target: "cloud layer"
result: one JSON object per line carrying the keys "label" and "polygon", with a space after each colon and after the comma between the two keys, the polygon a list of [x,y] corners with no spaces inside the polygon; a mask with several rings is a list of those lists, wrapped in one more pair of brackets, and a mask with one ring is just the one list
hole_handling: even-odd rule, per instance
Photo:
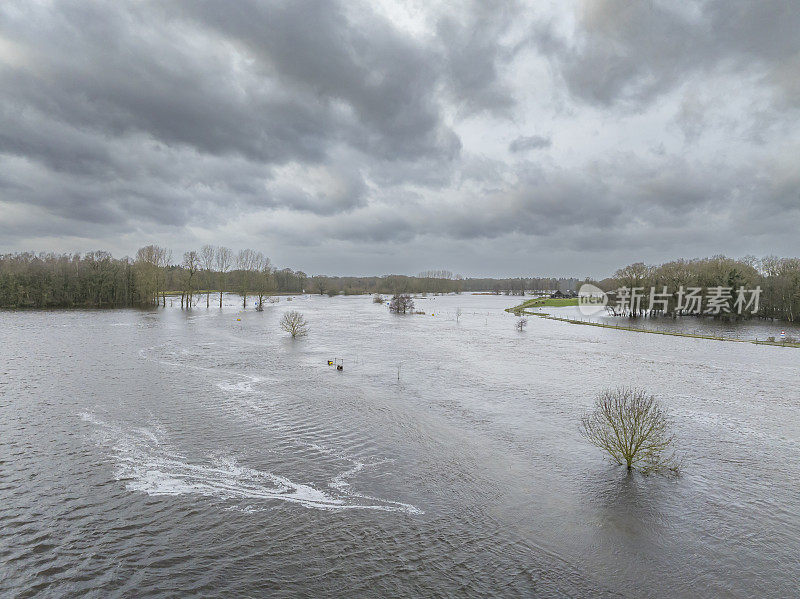
{"label": "cloud layer", "polygon": [[606,274],[623,262],[720,253],[799,254],[800,212],[800,35],[800,12],[787,1],[630,2],[617,0],[565,3],[471,2],[458,8],[422,2],[238,1],[147,2],[55,0],[40,3],[10,1],[0,4],[0,251],[43,249],[69,251],[107,248],[121,255],[154,241],[181,251],[207,243],[256,247],[281,264],[326,273],[414,272],[439,265],[468,274]]}

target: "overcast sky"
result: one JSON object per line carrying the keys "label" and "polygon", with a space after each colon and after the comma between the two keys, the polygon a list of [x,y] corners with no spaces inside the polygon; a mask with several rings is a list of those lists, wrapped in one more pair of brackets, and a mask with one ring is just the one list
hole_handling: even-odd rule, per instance
{"label": "overcast sky", "polygon": [[0,251],[106,249],[121,257],[150,242],[181,252],[208,243],[260,249],[277,265],[330,274],[376,274],[446,268],[467,275],[606,275],[625,263],[717,254],[800,255],[800,9],[796,1],[719,1],[455,2],[190,0],[185,1],[3,1],[0,5]]}

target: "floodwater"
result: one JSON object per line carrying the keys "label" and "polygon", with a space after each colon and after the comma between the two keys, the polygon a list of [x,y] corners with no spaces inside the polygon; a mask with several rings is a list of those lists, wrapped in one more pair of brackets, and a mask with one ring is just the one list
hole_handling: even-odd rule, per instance
{"label": "floodwater", "polygon": [[800,324],[767,319],[753,318],[739,321],[719,319],[709,316],[685,316],[676,318],[660,316],[631,318],[627,317],[613,316],[604,311],[591,315],[582,314],[580,308],[576,306],[567,307],[544,307],[532,309],[534,312],[547,313],[554,316],[590,322],[641,329],[713,336],[727,339],[756,340],[769,340],[781,342],[783,332],[787,337],[800,338]]}
{"label": "floodwater", "polygon": [[[515,317],[502,311],[517,298],[460,295],[416,300],[424,315],[395,316],[366,297],[297,297],[244,313],[233,296],[224,307],[135,311],[0,312],[0,596],[361,596],[796,597],[800,564],[800,350],[647,334],[581,326],[531,317],[524,333],[514,329]],[[616,385],[641,385],[660,396],[672,414],[686,466],[678,479],[627,474],[578,436],[578,418],[599,390]],[[311,326],[308,338],[293,341],[278,329],[279,317],[288,309],[302,310]],[[334,357],[344,360],[342,373],[326,365]]]}

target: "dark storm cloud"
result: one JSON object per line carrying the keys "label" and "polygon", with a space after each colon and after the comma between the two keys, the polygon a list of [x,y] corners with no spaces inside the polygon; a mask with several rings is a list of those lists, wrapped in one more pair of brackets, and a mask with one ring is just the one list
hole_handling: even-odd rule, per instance
{"label": "dark storm cloud", "polygon": [[[446,165],[461,151],[458,136],[443,123],[434,92],[439,80],[424,48],[403,37],[377,16],[357,28],[333,2],[256,3],[191,2],[165,11],[156,4],[57,2],[53,8],[6,5],[0,14],[3,36],[26,54],[23,65],[2,65],[0,108],[4,125],[0,137],[0,152],[41,163],[71,186],[94,182],[96,196],[65,193],[55,196],[39,191],[16,199],[50,207],[57,213],[78,209],[74,216],[99,223],[115,218],[109,202],[118,201],[118,216],[149,217],[147,213],[133,212],[141,203],[129,201],[127,187],[138,187],[138,194],[151,194],[162,207],[156,219],[184,225],[192,214],[204,209],[196,194],[184,194],[174,186],[219,192],[222,202],[290,207],[326,213],[349,209],[363,201],[365,187],[361,177],[345,166],[346,190],[309,194],[272,180],[270,167],[291,162],[314,165],[331,162],[331,147],[343,144],[388,162],[413,160],[408,176],[431,179],[427,170],[414,168],[421,157]],[[245,170],[213,181],[199,163],[208,162],[208,156],[238,161]],[[400,183],[407,174],[378,163],[378,170],[390,170]],[[151,141],[170,149],[161,158]],[[227,47],[237,47],[241,55],[232,57]],[[158,159],[175,161],[172,170]]]}
{"label": "dark storm cloud", "polygon": [[341,4],[324,0],[301,0],[294,2],[269,4],[252,0],[244,0],[234,3],[218,0],[202,0],[182,4],[184,12],[206,28],[221,35],[258,61],[258,71],[264,76],[276,76],[281,83],[291,86],[295,93],[324,99],[325,103],[342,102],[351,116],[361,127],[347,128],[341,133],[346,140],[356,146],[386,158],[447,154],[454,157],[461,145],[455,134],[442,124],[439,106],[434,95],[438,77],[426,48],[401,35],[386,21],[373,15],[362,15],[363,22],[350,22]]}
{"label": "dark storm cloud", "polygon": [[[279,161],[294,159],[320,160],[335,123],[329,109],[314,98],[283,96],[266,91],[256,78],[236,75],[228,58],[192,45],[191,35],[181,35],[180,25],[159,23],[157,11],[146,12],[143,5],[59,3],[56,10],[37,9],[44,14],[13,13],[7,9],[3,17],[5,36],[25,49],[30,54],[28,68],[3,69],[3,103],[6,111],[39,112],[51,118],[99,135],[118,136],[143,132],[167,144],[185,144],[204,152],[218,154],[235,152],[256,160]],[[3,149],[14,150],[8,142]]]}
{"label": "dark storm cloud", "polygon": [[376,219],[373,214],[361,212],[344,221],[309,223],[308,232],[315,236],[393,243],[407,240],[414,235],[430,239],[440,237],[464,240],[495,239],[518,235],[547,239],[552,247],[567,247],[609,251],[631,243],[631,248],[652,247],[664,251],[688,244],[701,245],[709,239],[718,242],[738,227],[749,228],[745,221],[762,218],[758,213],[764,197],[777,206],[784,202],[794,203],[795,216],[772,225],[772,234],[791,233],[800,204],[796,185],[800,178],[778,181],[770,174],[760,173],[755,169],[720,172],[719,178],[709,178],[707,173],[724,167],[718,164],[695,165],[679,159],[649,167],[625,156],[596,165],[582,174],[551,173],[534,164],[527,164],[520,173],[522,178],[516,186],[492,193],[488,198],[481,196],[463,197],[457,205],[430,204],[406,198],[393,204],[404,205],[409,209],[387,209]]}
{"label": "dark storm cloud", "polygon": [[486,111],[505,115],[515,104],[512,92],[502,81],[497,68],[507,63],[514,55],[516,49],[502,43],[502,37],[522,8],[517,3],[504,0],[490,3],[474,0],[466,4],[466,9],[457,11],[441,19],[438,25],[438,33],[446,68],[446,78],[452,94],[464,113]]}
{"label": "dark storm cloud", "polygon": [[[345,244],[348,257],[364,255],[364,264],[396,251],[396,244],[447,251],[436,262],[456,261],[470,245],[510,239],[547,252],[547,248],[584,246],[616,256],[625,244],[638,243],[654,248],[708,247],[707,253],[738,252],[744,239],[790,236],[800,223],[799,169],[790,158],[800,147],[797,119],[800,108],[800,13],[790,2],[629,2],[602,0],[580,3],[467,2],[457,7],[391,4],[315,0],[143,2],[58,0],[42,4],[18,1],[0,3],[0,231],[4,250],[35,248],[38,240],[70,250],[109,246],[130,253],[146,242],[174,243],[176,251],[208,242],[232,245],[322,246],[317,264],[298,264],[309,270],[328,268]],[[529,268],[521,252],[508,263]],[[694,223],[711,219],[716,224],[703,228]]]}
{"label": "dark storm cloud", "polygon": [[554,36],[550,29],[539,29],[538,36],[540,47],[556,61],[570,91],[584,101],[604,105],[626,102],[637,105],[651,101],[665,91],[684,82],[689,75],[698,71],[710,73],[717,67],[740,74],[744,71],[754,71],[782,86],[798,88],[797,60],[800,49],[800,14],[795,3],[788,0],[766,0],[759,2],[744,0],[712,0],[688,3],[660,2],[630,2],[626,0],[595,0],[584,3],[579,13],[579,42],[569,42]]}

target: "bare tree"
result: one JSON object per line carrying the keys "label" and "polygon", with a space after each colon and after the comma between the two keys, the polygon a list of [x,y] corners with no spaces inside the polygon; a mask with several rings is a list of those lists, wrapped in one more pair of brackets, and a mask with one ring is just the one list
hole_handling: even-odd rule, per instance
{"label": "bare tree", "polygon": [[134,264],[134,271],[138,290],[141,295],[142,302],[158,305],[158,280],[159,276],[156,249],[157,246],[149,245],[138,249]]}
{"label": "bare tree", "polygon": [[518,319],[515,324],[516,329],[521,332],[524,331],[524,330],[528,323],[528,319],[523,317]]}
{"label": "bare tree", "polygon": [[222,308],[223,296],[227,274],[232,266],[234,261],[233,253],[228,247],[220,246],[216,249],[215,256],[215,265],[219,275],[219,307]]}
{"label": "bare tree", "polygon": [[327,281],[327,277],[317,275],[312,278],[312,288],[320,295],[324,295],[326,291],[328,283]]}
{"label": "bare tree", "polygon": [[256,280],[256,289],[258,296],[258,300],[256,306],[256,311],[263,311],[263,304],[265,296],[268,296],[273,288],[273,281],[271,260],[260,252],[257,252],[254,257],[254,268]]}
{"label": "bare tree", "polygon": [[383,304],[384,301],[382,296],[379,294],[375,294],[372,299],[373,303],[379,304]]}
{"label": "bare tree", "polygon": [[155,250],[156,263],[158,270],[158,286],[161,290],[162,300],[162,307],[166,307],[166,285],[167,269],[171,264],[173,256],[172,251],[159,246],[154,246]]}
{"label": "bare tree", "polygon": [[[648,266],[640,262],[632,264],[617,270],[615,276],[618,286],[630,289],[640,288],[645,289],[650,286],[653,278],[653,267]],[[632,302],[628,309],[628,316],[635,317],[643,315],[646,307],[644,302]]]}
{"label": "bare tree", "polygon": [[246,308],[247,294],[250,290],[250,284],[256,260],[256,252],[249,248],[244,250],[240,250],[237,256],[236,262],[237,268],[240,272],[241,291],[243,298],[243,308]]}
{"label": "bare tree", "polygon": [[410,295],[406,294],[395,294],[389,303],[389,308],[392,312],[405,314],[408,311],[413,311],[414,307],[414,302]]}
{"label": "bare tree", "polygon": [[209,308],[210,304],[210,292],[212,284],[211,281],[211,273],[214,265],[215,255],[215,250],[213,246],[206,244],[201,247],[200,254],[200,258],[205,274],[206,295],[207,303],[206,307]]}
{"label": "bare tree", "polygon": [[172,257],[172,252],[156,245],[149,245],[138,249],[134,264],[134,274],[143,299],[147,298],[147,302],[158,306],[160,293],[165,306],[166,269],[171,261]]}
{"label": "bare tree", "polygon": [[181,307],[183,307],[184,297],[186,297],[186,308],[192,307],[193,302],[194,278],[200,266],[200,261],[198,253],[193,250],[184,253],[182,265],[184,269],[183,284],[184,282],[181,299]]}
{"label": "bare tree", "polygon": [[642,390],[629,388],[606,389],[597,396],[593,409],[581,418],[580,432],[588,441],[607,452],[617,464],[624,464],[629,471],[635,469],[647,473],[659,471],[677,473],[680,466],[673,450],[675,440],[671,430],[671,423],[665,411],[655,397]]}
{"label": "bare tree", "polygon": [[298,271],[294,274],[297,277],[299,289],[301,293],[305,293],[305,286],[308,279],[308,275],[302,271]]}
{"label": "bare tree", "polygon": [[308,326],[302,314],[296,311],[289,311],[284,314],[280,322],[280,327],[285,331],[291,334],[292,338],[302,337],[308,334]]}

